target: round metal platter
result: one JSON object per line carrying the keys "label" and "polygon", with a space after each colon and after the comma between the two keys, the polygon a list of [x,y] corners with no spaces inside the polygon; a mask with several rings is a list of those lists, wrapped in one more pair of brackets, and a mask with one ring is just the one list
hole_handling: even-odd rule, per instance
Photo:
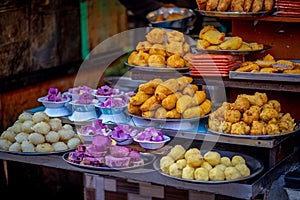
{"label": "round metal platter", "polygon": [[62,151],[46,152],[23,152],[7,151],[3,151],[1,152],[5,152],[13,154],[21,155],[32,156],[47,155],[62,154],[67,153],[75,150],[73,149],[69,149],[67,150]]}
{"label": "round metal platter", "polygon": [[79,167],[92,170],[112,171],[120,170],[126,171],[135,169],[140,168],[146,166],[150,164],[154,161],[156,157],[154,154],[148,153],[140,153],[141,157],[144,161],[144,165],[134,166],[123,168],[113,168],[106,166],[92,166],[80,164],[74,163],[68,160],[68,157],[69,153],[66,153],[62,155],[62,159],[67,162],[67,163],[77,167]]}
{"label": "round metal platter", "polygon": [[[230,158],[230,159],[234,156],[238,155],[243,157],[246,161],[246,165],[247,165],[251,172],[249,176],[237,179],[220,181],[208,181],[190,180],[176,177],[163,173],[160,169],[160,159],[155,160],[153,164],[154,168],[161,174],[164,176],[177,180],[189,182],[193,183],[206,184],[223,184],[227,183],[238,182],[248,180],[256,176],[263,171],[264,167],[263,163],[259,160],[251,156],[239,153],[226,151],[216,150],[212,150],[210,151],[215,151],[219,153],[222,157],[226,156]],[[207,151],[208,150],[201,150],[201,153],[204,155]]]}
{"label": "round metal platter", "polygon": [[134,118],[140,119],[148,121],[159,122],[180,122],[178,123],[183,122],[195,122],[199,121],[208,117],[208,115],[207,115],[203,117],[196,118],[182,119],[166,119],[150,118],[145,118],[141,116],[134,115],[129,113],[130,116]]}
{"label": "round metal platter", "polygon": [[224,12],[212,11],[208,11],[200,10],[196,9],[195,11],[200,13],[200,14],[204,16],[215,17],[259,17],[269,15],[273,13],[273,11],[268,11],[250,12]]}
{"label": "round metal platter", "polygon": [[169,72],[180,71],[178,72],[184,71],[188,71],[189,69],[189,67],[179,68],[156,68],[144,66],[140,66],[132,65],[127,62],[125,62],[125,64],[126,66],[131,67],[135,69],[144,71],[153,72]]}
{"label": "round metal platter", "polygon": [[263,49],[259,50],[215,50],[201,49],[193,48],[193,52],[195,53],[199,53],[203,54],[201,53],[216,54],[222,54],[239,55],[246,55],[254,53],[262,53],[267,50],[271,48],[271,46],[265,45],[264,45]]}
{"label": "round metal platter", "polygon": [[214,131],[208,128],[207,131],[210,133],[224,136],[229,137],[239,138],[250,139],[275,139],[281,137],[287,136],[291,134],[293,134],[299,131],[300,129],[299,124],[298,122],[294,131],[279,134],[269,135],[244,135],[230,134]]}

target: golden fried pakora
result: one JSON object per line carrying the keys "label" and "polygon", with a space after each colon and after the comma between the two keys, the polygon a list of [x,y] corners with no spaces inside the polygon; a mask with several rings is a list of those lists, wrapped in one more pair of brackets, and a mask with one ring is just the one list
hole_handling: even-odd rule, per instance
{"label": "golden fried pakora", "polygon": [[138,53],[137,51],[134,51],[129,55],[128,60],[128,64],[134,65],[134,61],[135,57]]}
{"label": "golden fried pakora", "polygon": [[164,57],[166,56],[166,52],[165,47],[161,44],[154,44],[149,50],[149,54],[152,55],[160,55]]}
{"label": "golden fried pakora", "polygon": [[237,110],[238,110],[243,113],[244,112],[250,108],[250,102],[246,97],[238,96],[235,101],[232,105],[232,109]]}
{"label": "golden fried pakora", "polygon": [[275,109],[279,114],[281,111],[281,104],[276,100],[270,100],[265,104],[263,105],[263,109],[267,108],[271,108]]}
{"label": "golden fried pakora", "polygon": [[231,134],[242,135],[248,135],[250,131],[250,126],[248,126],[245,122],[241,121],[240,121],[236,123],[233,123],[231,127],[231,132],[230,132]]}
{"label": "golden fried pakora", "polygon": [[260,116],[260,107],[256,106],[251,106],[250,108],[243,113],[243,118],[242,118],[245,123],[250,124],[254,121],[258,121]]}
{"label": "golden fried pakora", "polygon": [[185,66],[185,62],[183,58],[176,54],[173,55],[168,57],[167,60],[167,67],[170,68],[184,68]]}
{"label": "golden fried pakora", "polygon": [[236,123],[240,121],[241,117],[242,116],[240,111],[236,110],[226,110],[225,117],[225,121],[233,123]]}
{"label": "golden fried pakora", "polygon": [[230,122],[222,121],[219,126],[217,130],[219,132],[230,134],[231,130],[232,123]]}
{"label": "golden fried pakora", "polygon": [[280,134],[280,130],[278,124],[270,123],[269,122],[266,126],[266,130],[268,135],[273,135]]}
{"label": "golden fried pakora", "polygon": [[266,123],[262,121],[253,121],[251,126],[250,135],[266,135],[267,133],[266,127]]}
{"label": "golden fried pakora", "polygon": [[142,51],[138,51],[138,53],[134,56],[132,61],[133,65],[140,66],[146,66],[148,65],[148,61],[149,55],[148,53]]}
{"label": "golden fried pakora", "polygon": [[150,55],[148,59],[148,63],[149,67],[156,68],[165,68],[165,57],[161,55]]}
{"label": "golden fried pakora", "polygon": [[136,47],[136,51],[141,51],[148,52],[149,50],[152,46],[152,44],[150,42],[146,41],[142,41],[138,43]]}
{"label": "golden fried pakora", "polygon": [[267,122],[274,118],[274,119],[278,119],[279,118],[279,114],[275,109],[271,108],[266,108],[262,110],[260,114],[260,119],[266,122]]}

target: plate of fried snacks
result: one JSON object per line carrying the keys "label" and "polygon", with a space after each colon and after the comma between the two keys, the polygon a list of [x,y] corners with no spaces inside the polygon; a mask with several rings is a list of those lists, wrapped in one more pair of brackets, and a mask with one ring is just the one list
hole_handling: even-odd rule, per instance
{"label": "plate of fried snacks", "polygon": [[48,116],[45,112],[37,112],[33,114],[24,112],[18,116],[18,120],[11,126],[6,129],[0,136],[0,150],[10,153],[16,154],[29,155],[39,155],[58,154],[67,152],[76,149],[76,146],[82,143],[79,137],[75,132],[72,126],[68,124],[62,124],[62,121],[58,118],[52,118]]}
{"label": "plate of fried snacks", "polygon": [[93,140],[92,144],[82,144],[77,146],[76,150],[72,152],[66,153],[62,156],[63,160],[70,164],[75,166],[93,170],[128,170],[146,166],[152,163],[155,159],[155,155],[150,153],[144,153],[138,152],[126,146],[114,145],[109,137],[100,135],[97,135]]}
{"label": "plate of fried snacks", "polygon": [[238,68],[229,72],[229,78],[234,79],[239,79],[260,80],[284,81],[293,82],[300,82],[300,65],[299,61],[287,60],[281,59],[277,60],[270,54],[268,54],[261,59],[258,59],[254,61],[246,61],[241,63]]}
{"label": "plate of fried snacks", "polygon": [[208,99],[204,90],[198,90],[198,86],[192,83],[193,79],[192,77],[184,76],[180,76],[182,77],[168,79],[164,81],[158,78],[151,80],[145,83],[139,85],[137,93],[130,98],[129,103],[127,108],[130,115],[141,118],[146,119],[160,121],[175,121],[192,120],[202,118],[212,111],[212,102]]}
{"label": "plate of fried snacks", "polygon": [[196,11],[200,13],[202,15],[212,17],[259,17],[267,15],[273,13],[275,1],[273,0],[238,0],[227,0],[223,1],[213,0],[197,0],[198,9]]}
{"label": "plate of fried snacks", "polygon": [[209,114],[208,123],[208,130],[210,133],[233,137],[255,139],[270,139],[284,136],[295,133],[299,130],[299,125],[291,115],[290,113],[283,113],[280,102],[274,99],[269,99],[266,93],[255,92],[253,95],[243,94],[238,95],[233,103],[225,102],[217,109],[213,112]]}
{"label": "plate of fried snacks", "polygon": [[243,181],[247,180],[256,176],[261,173],[264,167],[261,161],[251,156],[240,153],[217,150],[203,150],[196,148],[185,149],[182,145],[175,145],[168,154],[157,160],[153,163],[155,169],[164,176],[178,180],[203,184],[219,184]]}
{"label": "plate of fried snacks", "polygon": [[130,53],[127,63],[124,63],[128,66],[136,67],[141,67],[154,70],[171,69],[183,69],[185,70],[190,67],[189,59],[188,58],[191,53],[190,42],[191,38],[176,30],[172,30],[161,28],[153,28],[145,35],[146,41],[140,41],[136,46],[135,50]]}
{"label": "plate of fried snacks", "polygon": [[253,53],[260,53],[270,48],[270,46],[262,44],[255,42],[247,42],[243,40],[244,39],[238,36],[234,36],[226,37],[225,33],[218,30],[213,26],[211,25],[207,25],[203,28],[202,28],[199,34],[199,39],[196,40],[196,46],[194,50],[196,54],[197,53],[209,53],[222,54],[243,55]]}

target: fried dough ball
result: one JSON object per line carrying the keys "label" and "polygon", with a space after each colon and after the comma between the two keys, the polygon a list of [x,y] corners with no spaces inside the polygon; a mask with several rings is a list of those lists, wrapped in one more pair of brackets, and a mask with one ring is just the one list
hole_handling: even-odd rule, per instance
{"label": "fried dough ball", "polygon": [[32,114],[24,112],[22,113],[18,116],[19,123],[20,121],[21,123],[27,121],[28,120],[32,120]]}
{"label": "fried dough ball", "polygon": [[208,171],[212,169],[213,168],[209,162],[205,161],[204,161],[201,166],[203,168],[207,169]]}
{"label": "fried dough ball", "polygon": [[168,156],[173,158],[175,160],[183,159],[186,151],[182,145],[175,145],[170,151],[168,154]]}
{"label": "fried dough ball", "polygon": [[219,164],[217,165],[213,168],[218,168],[224,172],[227,167],[227,166],[223,164]]}
{"label": "fried dough ball", "polygon": [[161,55],[150,55],[148,59],[148,63],[149,67],[156,68],[164,68],[165,66],[165,57]]}
{"label": "fried dough ball", "polygon": [[281,104],[276,100],[270,100],[266,103],[272,106],[272,108],[274,108],[279,114],[281,111]]}
{"label": "fried dough ball", "polygon": [[246,161],[245,160],[242,156],[236,155],[232,157],[231,162],[233,166],[235,166],[239,164],[246,164]]}
{"label": "fried dough ball", "polygon": [[227,167],[224,172],[225,176],[226,181],[227,180],[231,180],[241,178],[242,176],[240,172],[237,168],[233,167]]}
{"label": "fried dough ball", "polygon": [[32,119],[33,123],[38,123],[43,121],[45,122],[49,121],[49,116],[44,112],[37,112],[33,114]]}
{"label": "fried dough ball", "polygon": [[176,30],[172,30],[174,31],[166,32],[167,40],[167,41],[171,43],[172,42],[179,42],[183,43],[185,40],[184,35],[183,33]]}
{"label": "fried dough ball", "polygon": [[51,144],[47,143],[42,143],[44,144],[38,144],[35,149],[36,152],[53,152],[54,150],[53,146]]}
{"label": "fried dough ball", "polygon": [[274,118],[274,119],[278,119],[279,118],[279,114],[278,113],[275,109],[271,108],[265,108],[267,109],[263,109],[260,114],[260,119],[266,122],[267,122]]}
{"label": "fried dough ball", "polygon": [[232,105],[232,109],[237,110],[243,113],[244,112],[250,108],[250,102],[247,98],[239,96],[238,96],[235,101]]}
{"label": "fried dough ball", "polygon": [[231,130],[232,123],[230,122],[223,121],[218,125],[219,127],[218,126],[217,131],[230,134]]}
{"label": "fried dough ball", "polygon": [[136,106],[131,104],[130,102],[127,107],[129,113],[134,114],[132,115],[140,116],[141,114],[140,106]]}
{"label": "fried dough ball", "polygon": [[74,137],[72,138],[67,141],[67,145],[69,149],[76,149],[77,145],[78,145],[82,142],[81,141],[78,137]]}
{"label": "fried dough ball", "polygon": [[33,131],[37,133],[38,133],[45,135],[49,133],[47,132],[49,132],[51,128],[49,124],[45,122],[41,121],[43,122],[36,123],[32,128]]}
{"label": "fried dough ball", "polygon": [[257,121],[253,121],[252,124],[250,132],[250,135],[266,135],[267,133],[266,124],[265,122]]}
{"label": "fried dough ball", "polygon": [[154,118],[161,119],[166,119],[167,115],[165,114],[167,114],[167,110],[163,107],[159,107],[155,112],[154,116],[156,117]]}
{"label": "fried dough ball", "polygon": [[201,168],[197,168],[194,172],[194,176],[195,180],[202,181],[208,181],[209,179],[209,170],[205,169],[207,168],[199,167]]}
{"label": "fried dough ball", "polygon": [[219,168],[214,168],[210,170],[209,173],[209,179],[212,181],[221,181],[225,180],[225,175],[223,171]]}
{"label": "fried dough ball", "polygon": [[143,92],[149,95],[153,95],[157,86],[164,81],[161,80],[163,79],[157,78],[152,80],[151,80],[145,83],[139,85],[138,90],[139,91]]}
{"label": "fried dough ball", "polygon": [[0,150],[3,150],[8,151],[10,146],[12,145],[12,142],[8,141],[10,140],[4,139],[0,139]]}
{"label": "fried dough ball", "polygon": [[166,32],[166,30],[164,29],[159,28],[155,28],[153,29],[147,34],[146,34],[145,38],[146,36],[147,41],[153,44],[162,44],[164,41],[164,36]]}
{"label": "fried dough ball", "polygon": [[195,169],[192,167],[188,165],[187,166],[183,168],[182,173],[182,178],[185,179],[190,180],[194,180],[194,173]]}
{"label": "fried dough ball", "polygon": [[18,133],[15,137],[16,142],[17,142],[21,144],[23,141],[27,141],[28,139],[29,134],[24,132],[22,132]]}
{"label": "fried dough ball", "polygon": [[228,167],[231,166],[232,166],[232,165],[231,161],[229,157],[223,156],[222,158],[221,156],[220,163],[221,164],[223,164]]}
{"label": "fried dough ball", "polygon": [[160,161],[160,169],[161,169],[163,173],[168,174],[169,174],[169,169],[170,165],[171,165],[175,162],[173,158],[169,156],[163,156]]}
{"label": "fried dough ball", "polygon": [[52,145],[54,149],[54,151],[64,151],[68,149],[68,147],[64,142],[58,141],[60,142],[53,143]]}
{"label": "fried dough ball", "polygon": [[166,116],[167,118],[172,119],[180,119],[181,118],[181,114],[177,112],[176,108],[173,109],[169,111],[167,111]]}
{"label": "fried dough ball", "polygon": [[131,97],[129,101],[130,101],[131,104],[137,106],[143,104],[147,99],[151,97],[151,95],[147,94],[146,93],[142,91],[138,91],[135,95]]}
{"label": "fried dough ball", "polygon": [[60,136],[60,140],[62,140],[66,141],[72,138],[73,136],[74,138],[75,133],[73,129],[62,129],[58,131],[58,133]]}
{"label": "fried dough ball", "polygon": [[185,66],[185,62],[183,58],[176,54],[172,55],[167,58],[167,67],[170,68],[184,68]]}
{"label": "fried dough ball", "polygon": [[48,123],[50,126],[52,131],[57,131],[61,129],[62,127],[62,123],[60,119],[58,118],[51,118]]}
{"label": "fried dough ball", "polygon": [[46,141],[52,143],[54,143],[59,141],[60,137],[59,133],[55,131],[50,131],[45,137]]}
{"label": "fried dough ball", "polygon": [[236,167],[234,168],[238,169],[242,177],[246,177],[250,175],[251,173],[250,169],[248,168],[246,164],[238,164],[234,166]]}
{"label": "fried dough ball", "polygon": [[28,140],[28,141],[34,145],[36,145],[41,144],[45,142],[45,138],[42,134],[36,133],[31,133],[30,135],[29,133]]}
{"label": "fried dough ball", "polygon": [[7,131],[4,131],[1,135],[1,137],[2,139],[6,139],[13,143],[17,140],[15,140],[16,134],[14,132],[6,130]]}
{"label": "fried dough ball", "polygon": [[209,151],[205,153],[204,156],[204,160],[211,164],[213,166],[215,166],[219,164],[221,160],[221,155],[217,152],[211,151]]}
{"label": "fried dough ball", "polygon": [[188,165],[195,168],[200,167],[204,161],[204,160],[199,149],[195,148],[190,148],[192,149],[187,150],[184,156],[187,161],[187,165]]}
{"label": "fried dough ball", "polygon": [[17,142],[16,142],[11,145],[10,146],[8,150],[8,151],[15,152],[21,152],[22,151],[21,146],[21,144]]}
{"label": "fried dough ball", "polygon": [[21,144],[22,153],[23,152],[35,152],[35,146],[31,143],[28,141],[23,141]]}
{"label": "fried dough ball", "polygon": [[161,55],[162,57],[166,57],[167,54],[165,48],[162,44],[154,44],[149,50],[149,54],[152,55]]}
{"label": "fried dough ball", "polygon": [[260,116],[260,107],[256,106],[251,106],[250,108],[243,113],[243,121],[248,124],[250,124],[254,121],[258,121]]}
{"label": "fried dough ball", "polygon": [[176,161],[176,163],[180,169],[184,169],[182,168],[186,167],[187,163],[185,159],[180,159]]}
{"label": "fried dough ball", "polygon": [[134,61],[135,57],[136,56],[138,52],[137,51],[133,51],[129,56],[128,59],[128,64],[134,65]]}
{"label": "fried dough ball", "polygon": [[145,52],[141,51],[137,51],[139,52],[133,57],[133,64],[137,66],[147,66],[148,64],[149,54]]}
{"label": "fried dough ball", "polygon": [[230,132],[231,134],[244,135],[248,135],[250,131],[250,126],[249,126],[243,121],[239,121],[241,122],[233,123],[231,127],[231,132]]}
{"label": "fried dough ball", "polygon": [[268,135],[271,135],[280,134],[280,130],[278,125],[277,124],[269,123],[266,125],[266,130]]}
{"label": "fried dough ball", "polygon": [[139,42],[136,47],[136,51],[141,51],[139,50],[146,52],[150,50],[152,46],[152,44],[150,42],[146,41],[141,41],[143,42]]}
{"label": "fried dough ball", "polygon": [[175,177],[180,178],[182,177],[182,174],[183,168],[176,163],[174,163],[170,165],[169,168],[169,173],[170,175]]}
{"label": "fried dough ball", "polygon": [[241,112],[237,110],[227,110],[225,114],[225,121],[233,123],[239,122],[241,118]]}
{"label": "fried dough ball", "polygon": [[34,124],[34,122],[30,120],[28,120],[24,122],[23,123],[21,127],[21,131],[27,133],[32,133],[33,132],[32,128]]}

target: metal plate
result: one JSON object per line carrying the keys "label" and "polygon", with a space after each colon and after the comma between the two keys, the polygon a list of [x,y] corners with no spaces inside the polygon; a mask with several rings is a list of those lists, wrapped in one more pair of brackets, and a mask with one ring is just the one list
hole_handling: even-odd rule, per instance
{"label": "metal plate", "polygon": [[140,66],[132,65],[127,62],[123,63],[127,66],[138,70],[152,72],[169,72],[180,71],[178,72],[184,71],[188,71],[189,69],[188,67],[180,68],[156,68],[144,66]]}
{"label": "metal plate", "polygon": [[208,132],[213,134],[225,136],[230,137],[236,138],[253,139],[262,139],[260,140],[267,139],[275,139],[281,137],[287,136],[295,133],[299,131],[300,130],[299,125],[299,123],[297,122],[295,130],[291,132],[288,132],[279,134],[271,135],[244,135],[230,134],[214,131],[208,128],[207,130]]}
{"label": "metal plate", "polygon": [[196,53],[204,54],[202,53],[210,54],[221,54],[238,55],[246,55],[256,53],[262,53],[267,50],[271,48],[271,46],[266,45],[262,45],[264,46],[263,49],[259,50],[214,50],[202,49],[198,49],[194,47],[192,51],[195,53]]}
{"label": "metal plate", "polygon": [[62,151],[50,152],[21,152],[7,151],[3,151],[1,152],[6,152],[8,153],[20,155],[31,156],[47,155],[60,154],[62,154],[67,153],[75,150],[73,149],[70,149]]}
{"label": "metal plate", "polygon": [[208,11],[200,10],[196,9],[195,11],[200,13],[200,14],[204,16],[215,17],[238,17],[236,18],[243,17],[259,17],[269,15],[273,13],[275,11],[268,11],[250,12],[224,12],[212,11]]}
{"label": "metal plate", "polygon": [[278,81],[283,82],[281,81],[290,82],[300,82],[300,74],[291,74],[277,73],[273,73],[255,72],[238,72],[233,70],[229,72],[229,78],[232,79],[236,79],[255,80],[274,81]]}
{"label": "metal plate", "polygon": [[203,117],[196,118],[182,119],[184,118],[180,119],[166,119],[150,118],[145,118],[141,116],[134,115],[129,113],[130,116],[134,118],[141,119],[146,121],[161,122],[178,122],[176,123],[185,122],[195,122],[199,121],[203,119],[205,119],[209,116],[207,115]]}
{"label": "metal plate", "polygon": [[154,154],[148,153],[140,153],[141,157],[144,161],[144,165],[128,167],[124,168],[113,168],[105,166],[92,166],[80,164],[74,163],[68,160],[68,157],[69,153],[66,153],[62,155],[62,159],[68,163],[74,166],[83,168],[93,170],[111,171],[120,170],[126,170],[126,171],[139,168],[144,167],[150,164],[154,161],[156,157]]}
{"label": "metal plate", "polygon": [[[160,159],[155,160],[155,162],[153,164],[154,168],[161,174],[164,176],[174,179],[178,180],[183,181],[194,183],[205,184],[222,184],[235,182],[239,182],[247,180],[252,178],[256,176],[262,172],[264,168],[264,167],[263,163],[259,160],[251,156],[239,153],[234,152],[215,150],[211,150],[218,152],[222,157],[225,156],[229,157],[230,159],[234,156],[239,155],[243,157],[246,161],[246,165],[247,165],[251,172],[249,176],[237,179],[232,180],[216,181],[205,181],[191,180],[180,178],[175,177],[164,173],[160,170]],[[204,155],[207,151],[208,150],[202,150],[200,149],[202,154]]]}

